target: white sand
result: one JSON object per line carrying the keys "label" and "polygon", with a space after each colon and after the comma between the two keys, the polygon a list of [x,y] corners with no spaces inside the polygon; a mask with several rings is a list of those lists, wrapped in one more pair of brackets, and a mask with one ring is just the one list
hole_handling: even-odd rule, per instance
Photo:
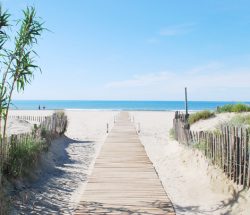
{"label": "white sand", "polygon": [[[28,133],[32,131],[33,127],[34,127],[33,124],[30,123],[24,120],[14,119],[9,119],[7,122],[7,135],[18,134],[24,133]],[[2,126],[3,128],[3,125]]]}
{"label": "white sand", "polygon": [[191,125],[191,130],[198,131],[205,130],[210,131],[218,129],[220,129],[222,124],[223,125],[224,125],[228,123],[233,117],[238,116],[245,116],[250,114],[248,113],[242,112],[244,113],[224,113],[216,114],[215,117],[210,118],[205,120],[200,120],[195,123]]}
{"label": "white sand", "polygon": [[[141,131],[140,137],[143,144],[158,173],[164,187],[166,191],[173,203],[178,214],[243,214],[247,215],[250,210],[249,199],[250,201],[250,194],[245,192],[238,193],[236,187],[218,170],[212,166],[211,167],[201,154],[183,146],[172,140],[169,135],[169,130],[172,126],[174,112],[146,112],[130,112],[134,117],[136,127],[139,122]],[[108,121],[111,128],[113,124],[113,117],[118,112],[108,111],[94,111],[68,110],[69,125],[65,136],[53,142],[48,152],[43,156],[41,168],[35,171],[33,176],[36,180],[32,182],[29,181],[19,182],[14,190],[14,202],[16,206],[16,211],[12,214],[59,214],[60,210],[67,214],[72,214],[73,209],[77,204],[86,184],[88,176],[92,169],[95,158],[98,154],[99,149],[106,137],[106,124]],[[27,115],[41,114],[41,111],[28,111]],[[211,121],[207,121],[210,123],[205,122],[199,127],[211,125]],[[218,120],[212,119],[215,125]]]}
{"label": "white sand", "polygon": [[[206,159],[199,153],[183,146],[170,138],[169,131],[171,129],[174,116],[174,112],[131,112],[135,119],[135,124],[137,127],[140,122],[141,131],[140,136],[141,140],[145,147],[146,151],[154,165],[158,173],[164,187],[175,207],[177,214],[233,214],[237,215],[241,214],[250,215],[250,193],[238,192],[230,181],[226,179],[226,178],[222,172],[214,167],[209,165]],[[210,120],[206,125],[208,127],[211,122]]]}
{"label": "white sand", "polygon": [[[78,203],[87,181],[87,178],[91,171],[95,158],[97,155],[101,145],[104,141],[106,137],[106,126],[108,122],[110,127],[112,127],[114,116],[118,112],[108,111],[95,111],[67,110],[66,113],[70,122],[65,136],[53,142],[48,152],[43,155],[40,166],[41,167],[33,172],[32,181],[17,181],[16,186],[12,192],[15,209],[12,214],[58,214],[63,211],[63,214],[71,214]],[[40,115],[42,111],[28,111],[26,115]],[[19,115],[19,111],[14,113]],[[25,113],[22,110],[20,114]]]}
{"label": "white sand", "polygon": [[[27,133],[31,132],[34,126],[34,124],[39,124],[38,122],[28,121],[20,119],[12,118],[9,117],[7,123],[7,135],[9,136],[13,134],[16,134]],[[9,112],[9,116],[46,116],[53,115],[51,114],[55,111],[43,110],[38,111],[22,110],[10,110]],[[3,127],[3,122],[2,124],[2,129]]]}
{"label": "white sand", "polygon": [[191,125],[191,130],[197,131],[206,130],[212,130],[219,129],[220,127],[220,125],[228,123],[233,117],[237,115],[236,113],[219,113],[221,114],[216,114],[216,116],[209,119],[204,120],[200,120],[197,122]]}

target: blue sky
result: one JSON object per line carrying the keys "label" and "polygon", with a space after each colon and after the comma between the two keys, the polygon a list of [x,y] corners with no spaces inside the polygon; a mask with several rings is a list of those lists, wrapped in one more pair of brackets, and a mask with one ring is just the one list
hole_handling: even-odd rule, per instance
{"label": "blue sky", "polygon": [[46,23],[46,27],[53,32],[45,32],[36,49],[39,55],[38,64],[42,67],[43,74],[37,73],[31,85],[26,88],[24,93],[14,95],[16,99],[85,99],[92,100],[96,99],[107,100],[183,100],[184,86],[188,86],[190,100],[209,100],[250,101],[250,2],[246,0],[208,0],[204,1],[196,0],[183,1],[177,0],[76,0],[72,1],[46,0],[35,1],[3,0],[2,4],[13,16],[13,20],[21,16],[21,11],[28,4],[36,7],[38,15],[42,17]]}

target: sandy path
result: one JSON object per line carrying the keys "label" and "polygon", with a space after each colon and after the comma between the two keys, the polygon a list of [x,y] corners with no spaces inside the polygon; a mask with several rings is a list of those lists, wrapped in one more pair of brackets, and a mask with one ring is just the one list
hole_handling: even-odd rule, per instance
{"label": "sandy path", "polygon": [[174,116],[174,112],[130,112],[134,117],[136,126],[140,123],[141,130],[140,137],[148,155],[155,167],[166,191],[173,203],[175,207],[177,214],[187,215],[200,214],[214,215],[221,214],[233,214],[237,215],[242,214],[249,215],[250,201],[250,197],[249,193],[240,192],[235,194],[234,198],[232,197],[233,185],[224,176],[220,171],[209,165],[207,161],[200,154],[193,151],[174,141],[170,138],[169,131],[172,127],[172,121]]}
{"label": "sandy path", "polygon": [[[233,185],[223,176],[220,171],[209,165],[207,161],[199,154],[179,144],[171,139],[169,135],[169,130],[172,126],[172,121],[174,116],[174,112],[151,112],[141,111],[139,112],[130,112],[134,117],[136,127],[140,121],[141,132],[140,137],[143,144],[149,157],[153,163],[158,173],[164,187],[175,207],[177,214],[189,215],[190,214],[215,214],[249,215],[250,207],[250,194],[246,192],[235,192],[234,198],[232,198],[232,191],[237,191]],[[113,123],[113,116],[118,112],[106,111],[77,111],[66,111],[69,118],[69,126],[67,132],[64,137],[53,142],[48,153],[42,157],[42,169],[35,171],[33,178],[33,182],[19,182],[12,192],[16,209],[12,214],[63,214],[60,210],[63,210],[64,214],[71,214],[74,208],[77,204],[86,184],[87,177],[90,173],[96,156],[106,136],[106,123],[109,122],[111,127]],[[208,121],[209,123],[204,122],[196,127],[209,127],[212,121]],[[32,114],[39,114],[42,112],[32,111]],[[217,124],[216,119],[211,119],[214,124]]]}
{"label": "sandy path", "polygon": [[[106,124],[108,121],[111,127],[113,123],[113,118],[116,112],[108,111],[72,111],[68,110],[66,113],[69,119],[69,125],[65,136],[53,142],[48,152],[43,156],[40,169],[34,172],[32,181],[25,181],[19,182],[12,192],[15,206],[15,209],[12,214],[72,214],[72,212],[78,203],[79,197],[82,193],[86,184],[88,175],[90,174],[93,163],[102,143],[103,143],[106,137]],[[36,111],[32,111],[32,114],[40,114]]]}

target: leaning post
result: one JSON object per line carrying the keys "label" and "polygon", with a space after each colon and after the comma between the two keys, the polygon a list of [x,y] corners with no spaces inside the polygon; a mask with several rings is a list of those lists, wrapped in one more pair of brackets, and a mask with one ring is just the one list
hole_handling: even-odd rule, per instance
{"label": "leaning post", "polygon": [[189,115],[188,110],[188,104],[187,91],[187,87],[185,87],[185,123],[184,128],[186,139],[186,143],[189,144],[189,134],[190,126],[188,122]]}
{"label": "leaning post", "polygon": [[187,87],[185,87],[185,105],[186,117],[188,117],[188,105],[187,92]]}

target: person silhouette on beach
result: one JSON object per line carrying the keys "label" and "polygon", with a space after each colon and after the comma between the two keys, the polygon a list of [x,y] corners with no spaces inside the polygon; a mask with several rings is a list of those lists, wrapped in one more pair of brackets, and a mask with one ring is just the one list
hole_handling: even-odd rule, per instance
{"label": "person silhouette on beach", "polygon": [[43,110],[45,110],[45,106],[43,106]]}
{"label": "person silhouette on beach", "polygon": [[41,109],[40,104],[38,108],[40,110]]}

